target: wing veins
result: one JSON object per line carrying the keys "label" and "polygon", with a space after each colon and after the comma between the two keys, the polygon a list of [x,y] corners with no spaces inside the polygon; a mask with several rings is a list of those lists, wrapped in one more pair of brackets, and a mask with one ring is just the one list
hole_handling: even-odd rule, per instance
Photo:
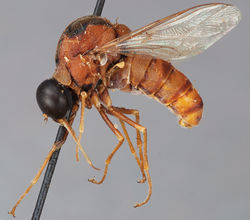
{"label": "wing veins", "polygon": [[154,57],[170,61],[173,60],[178,60],[190,57],[201,53],[232,29],[240,21],[240,11],[234,6],[227,4],[213,3],[198,6],[185,10],[156,21],[144,27],[138,29],[133,32],[117,38],[101,47],[94,50],[96,53],[119,54],[123,54],[128,56],[133,54],[150,55]]}

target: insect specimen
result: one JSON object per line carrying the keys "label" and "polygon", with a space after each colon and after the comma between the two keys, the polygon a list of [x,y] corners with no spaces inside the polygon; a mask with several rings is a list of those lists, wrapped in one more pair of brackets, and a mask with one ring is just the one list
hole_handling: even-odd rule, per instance
{"label": "insect specimen", "polygon": [[[107,115],[115,116],[120,122],[131,151],[140,169],[142,176],[140,183],[148,182],[148,193],[144,201],[137,203],[135,207],[141,206],[149,201],[152,191],[152,184],[149,172],[147,149],[147,129],[140,124],[139,110],[122,108],[113,106],[109,93],[109,89],[118,89],[122,91],[141,93],[153,98],[167,107],[178,116],[180,125],[184,127],[192,127],[197,125],[202,118],[203,104],[201,97],[186,76],[179,71],[172,65],[170,61],[180,60],[200,54],[228,32],[239,23],[241,17],[239,9],[234,6],[226,4],[213,3],[194,7],[180,12],[154,22],[133,32],[125,25],[117,23],[113,24],[105,18],[98,16],[90,16],[82,17],[71,23],[65,30],[59,40],[55,57],[56,67],[53,77],[42,82],[37,89],[37,102],[45,118],[51,117],[55,121],[64,126],[76,142],[76,159],[79,160],[79,149],[91,167],[99,169],[95,167],[80,143],[84,128],[84,112],[85,108],[91,109],[94,105],[107,125],[118,139],[118,143],[106,159],[104,171],[100,180],[88,179],[95,184],[100,184],[105,180],[110,162],[123,143],[124,137],[111,121]],[[23,198],[40,177],[42,171],[54,151],[62,146],[63,141],[52,147],[41,168],[29,187],[21,196],[10,213],[14,216],[16,208]],[[77,112],[79,103],[81,104],[80,115],[79,136],[77,137],[71,126],[73,120],[67,122],[65,115],[74,102],[73,114]],[[138,153],[133,145],[126,130],[125,123],[136,129]],[[134,115],[135,121],[131,120],[127,115]],[[141,132],[143,136],[141,140]]]}

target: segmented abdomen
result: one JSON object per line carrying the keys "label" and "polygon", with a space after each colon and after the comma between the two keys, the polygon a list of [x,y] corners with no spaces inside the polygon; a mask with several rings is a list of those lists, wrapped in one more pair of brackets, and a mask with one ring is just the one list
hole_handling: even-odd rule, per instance
{"label": "segmented abdomen", "polygon": [[193,86],[186,76],[176,69],[174,68],[172,64],[166,61],[159,59],[155,59],[148,56],[136,55],[132,58],[129,58],[123,70],[124,71],[119,71],[118,75],[114,77],[115,81],[113,81],[114,85],[120,80],[119,85],[126,80],[123,79],[127,78],[127,86],[123,85],[124,86],[123,90],[127,91],[131,88],[139,91],[155,99],[161,103],[166,106],[172,111],[179,117],[179,124],[184,127],[190,127],[194,126],[198,124],[202,116],[203,108],[203,103],[201,98],[197,91]]}

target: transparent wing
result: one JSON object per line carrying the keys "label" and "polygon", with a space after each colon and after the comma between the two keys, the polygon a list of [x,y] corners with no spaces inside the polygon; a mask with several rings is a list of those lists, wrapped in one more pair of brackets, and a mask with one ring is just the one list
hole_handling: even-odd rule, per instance
{"label": "transparent wing", "polygon": [[180,12],[152,23],[144,27],[125,35],[110,42],[95,50],[95,52],[102,53],[108,53],[115,54],[120,53],[125,55],[136,54],[141,54],[148,55],[170,61],[173,60],[181,60],[201,53],[227,33],[239,23],[241,16],[239,9],[237,7],[226,4],[214,3],[212,4],[201,5]]}

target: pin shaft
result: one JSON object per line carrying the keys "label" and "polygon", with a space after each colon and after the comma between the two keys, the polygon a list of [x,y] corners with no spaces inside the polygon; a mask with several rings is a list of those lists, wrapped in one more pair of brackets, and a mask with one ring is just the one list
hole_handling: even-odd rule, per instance
{"label": "pin shaft", "polygon": [[[53,175],[60,152],[60,148],[53,153],[53,154],[51,158],[48,163],[46,171],[44,177],[39,194],[34,211],[31,220],[39,220],[41,215],[46,198],[50,185]],[[93,15],[100,16],[102,12],[104,6],[105,0],[97,0]],[[60,126],[58,130],[55,142],[56,143],[64,140],[67,133],[66,129],[62,126]],[[71,117],[72,109],[66,114],[66,119],[69,121]]]}

